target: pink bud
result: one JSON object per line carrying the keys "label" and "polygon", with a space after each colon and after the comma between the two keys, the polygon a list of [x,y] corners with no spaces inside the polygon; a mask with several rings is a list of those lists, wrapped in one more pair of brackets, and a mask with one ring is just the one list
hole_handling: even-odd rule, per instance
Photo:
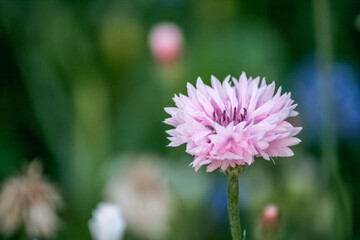
{"label": "pink bud", "polygon": [[278,222],[278,207],[275,205],[269,205],[265,207],[263,215],[263,223],[265,227],[276,227],[276,226]]}
{"label": "pink bud", "polygon": [[178,26],[172,23],[168,22],[162,22],[164,23],[159,23],[154,26],[151,30],[149,34],[149,41],[151,50],[154,58],[160,62],[165,63],[174,61],[180,57],[183,45],[183,36],[182,32]]}

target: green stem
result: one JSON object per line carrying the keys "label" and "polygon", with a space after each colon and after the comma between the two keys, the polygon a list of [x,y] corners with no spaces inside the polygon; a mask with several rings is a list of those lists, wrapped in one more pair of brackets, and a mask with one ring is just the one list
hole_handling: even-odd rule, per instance
{"label": "green stem", "polygon": [[232,239],[235,240],[240,240],[242,239],[242,235],[240,222],[239,209],[239,190],[238,177],[238,173],[236,172],[229,172],[228,175],[228,212],[230,224]]}
{"label": "green stem", "polygon": [[325,174],[326,188],[330,189],[334,203],[334,211],[336,218],[334,219],[332,231],[333,239],[350,239],[352,231],[352,211],[350,197],[339,170],[338,147],[336,129],[336,119],[334,111],[334,98],[332,93],[334,92],[333,86],[334,78],[333,74],[334,70],[334,44],[333,42],[334,36],[333,32],[337,24],[332,23],[333,19],[331,12],[331,0],[313,0],[314,19],[315,29],[316,56],[320,87],[321,105],[323,112],[324,119],[322,125],[321,140],[322,160],[322,164]]}

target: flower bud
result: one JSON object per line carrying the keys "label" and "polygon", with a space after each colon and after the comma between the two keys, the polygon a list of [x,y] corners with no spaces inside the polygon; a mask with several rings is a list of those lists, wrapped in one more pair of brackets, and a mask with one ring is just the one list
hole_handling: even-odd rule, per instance
{"label": "flower bud", "polygon": [[167,22],[163,22],[165,23],[160,23],[154,26],[151,30],[149,34],[149,42],[152,54],[154,58],[158,61],[162,63],[166,63],[175,61],[180,57],[183,45],[183,35],[181,31],[177,25]]}
{"label": "flower bud", "polygon": [[269,205],[265,207],[263,215],[263,222],[264,228],[270,228],[268,229],[275,228],[278,224],[278,207],[275,205]]}

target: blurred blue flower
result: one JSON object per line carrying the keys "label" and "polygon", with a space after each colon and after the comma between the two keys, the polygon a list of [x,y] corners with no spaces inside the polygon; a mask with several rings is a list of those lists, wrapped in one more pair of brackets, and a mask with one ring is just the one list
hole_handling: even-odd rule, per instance
{"label": "blurred blue flower", "polygon": [[228,220],[227,205],[227,182],[225,181],[221,181],[219,180],[214,184],[210,192],[209,203],[210,214],[215,221],[220,222],[227,222]]}
{"label": "blurred blue flower", "polygon": [[[209,209],[209,213],[213,220],[218,223],[228,223],[228,216],[227,195],[228,185],[227,178],[218,178],[213,185],[209,192],[209,196],[208,198],[207,209]],[[242,216],[242,221],[246,220],[247,209],[249,208],[250,203],[250,199],[249,182],[253,182],[251,178],[242,178],[239,182],[240,193],[239,196],[239,206]]]}
{"label": "blurred blue flower", "polygon": [[[355,71],[348,63],[342,62],[335,62],[333,66],[333,82],[332,93],[326,93],[333,95],[333,100],[334,104],[333,111],[334,116],[338,116],[334,120],[336,123],[337,133],[340,139],[352,139],[360,137],[360,90],[357,73]],[[324,119],[322,114],[320,86],[316,64],[313,58],[308,58],[303,61],[295,72],[292,79],[295,84],[294,90],[297,94],[294,97],[299,104],[299,111],[301,114],[304,121],[304,133],[308,133],[310,140],[315,140],[319,138],[322,124]]]}

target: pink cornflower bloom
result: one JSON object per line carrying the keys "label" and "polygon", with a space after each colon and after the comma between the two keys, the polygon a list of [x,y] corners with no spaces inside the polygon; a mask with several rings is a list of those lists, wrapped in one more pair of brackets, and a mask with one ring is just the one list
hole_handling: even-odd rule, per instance
{"label": "pink cornflower bloom", "polygon": [[290,93],[281,94],[281,86],[274,96],[275,82],[267,85],[264,78],[259,86],[259,77],[254,79],[246,77],[243,72],[239,80],[233,78],[231,83],[229,75],[222,83],[212,75],[211,80],[212,87],[205,85],[199,77],[195,87],[189,83],[187,84],[188,96],[180,94],[173,97],[176,107],[169,107],[164,109],[172,117],[165,119],[165,123],[175,127],[175,129],[168,130],[170,143],[168,146],[174,147],[186,143],[186,152],[194,156],[194,161],[190,164],[197,170],[203,165],[207,165],[207,171],[211,172],[218,168],[224,171],[230,166],[235,167],[239,165],[251,165],[254,161],[254,156],[270,160],[270,157],[288,157],[294,154],[289,147],[297,144],[301,141],[293,136],[301,131],[302,127],[294,127],[285,120],[289,117],[295,116],[299,113],[294,110],[297,104],[293,104]]}
{"label": "pink cornflower bloom", "polygon": [[155,59],[163,63],[171,62],[179,58],[181,54],[183,45],[183,36],[182,32],[178,26],[172,23],[168,22],[162,22],[164,23],[159,23],[154,26],[151,30],[149,34],[149,42],[152,53]]}

